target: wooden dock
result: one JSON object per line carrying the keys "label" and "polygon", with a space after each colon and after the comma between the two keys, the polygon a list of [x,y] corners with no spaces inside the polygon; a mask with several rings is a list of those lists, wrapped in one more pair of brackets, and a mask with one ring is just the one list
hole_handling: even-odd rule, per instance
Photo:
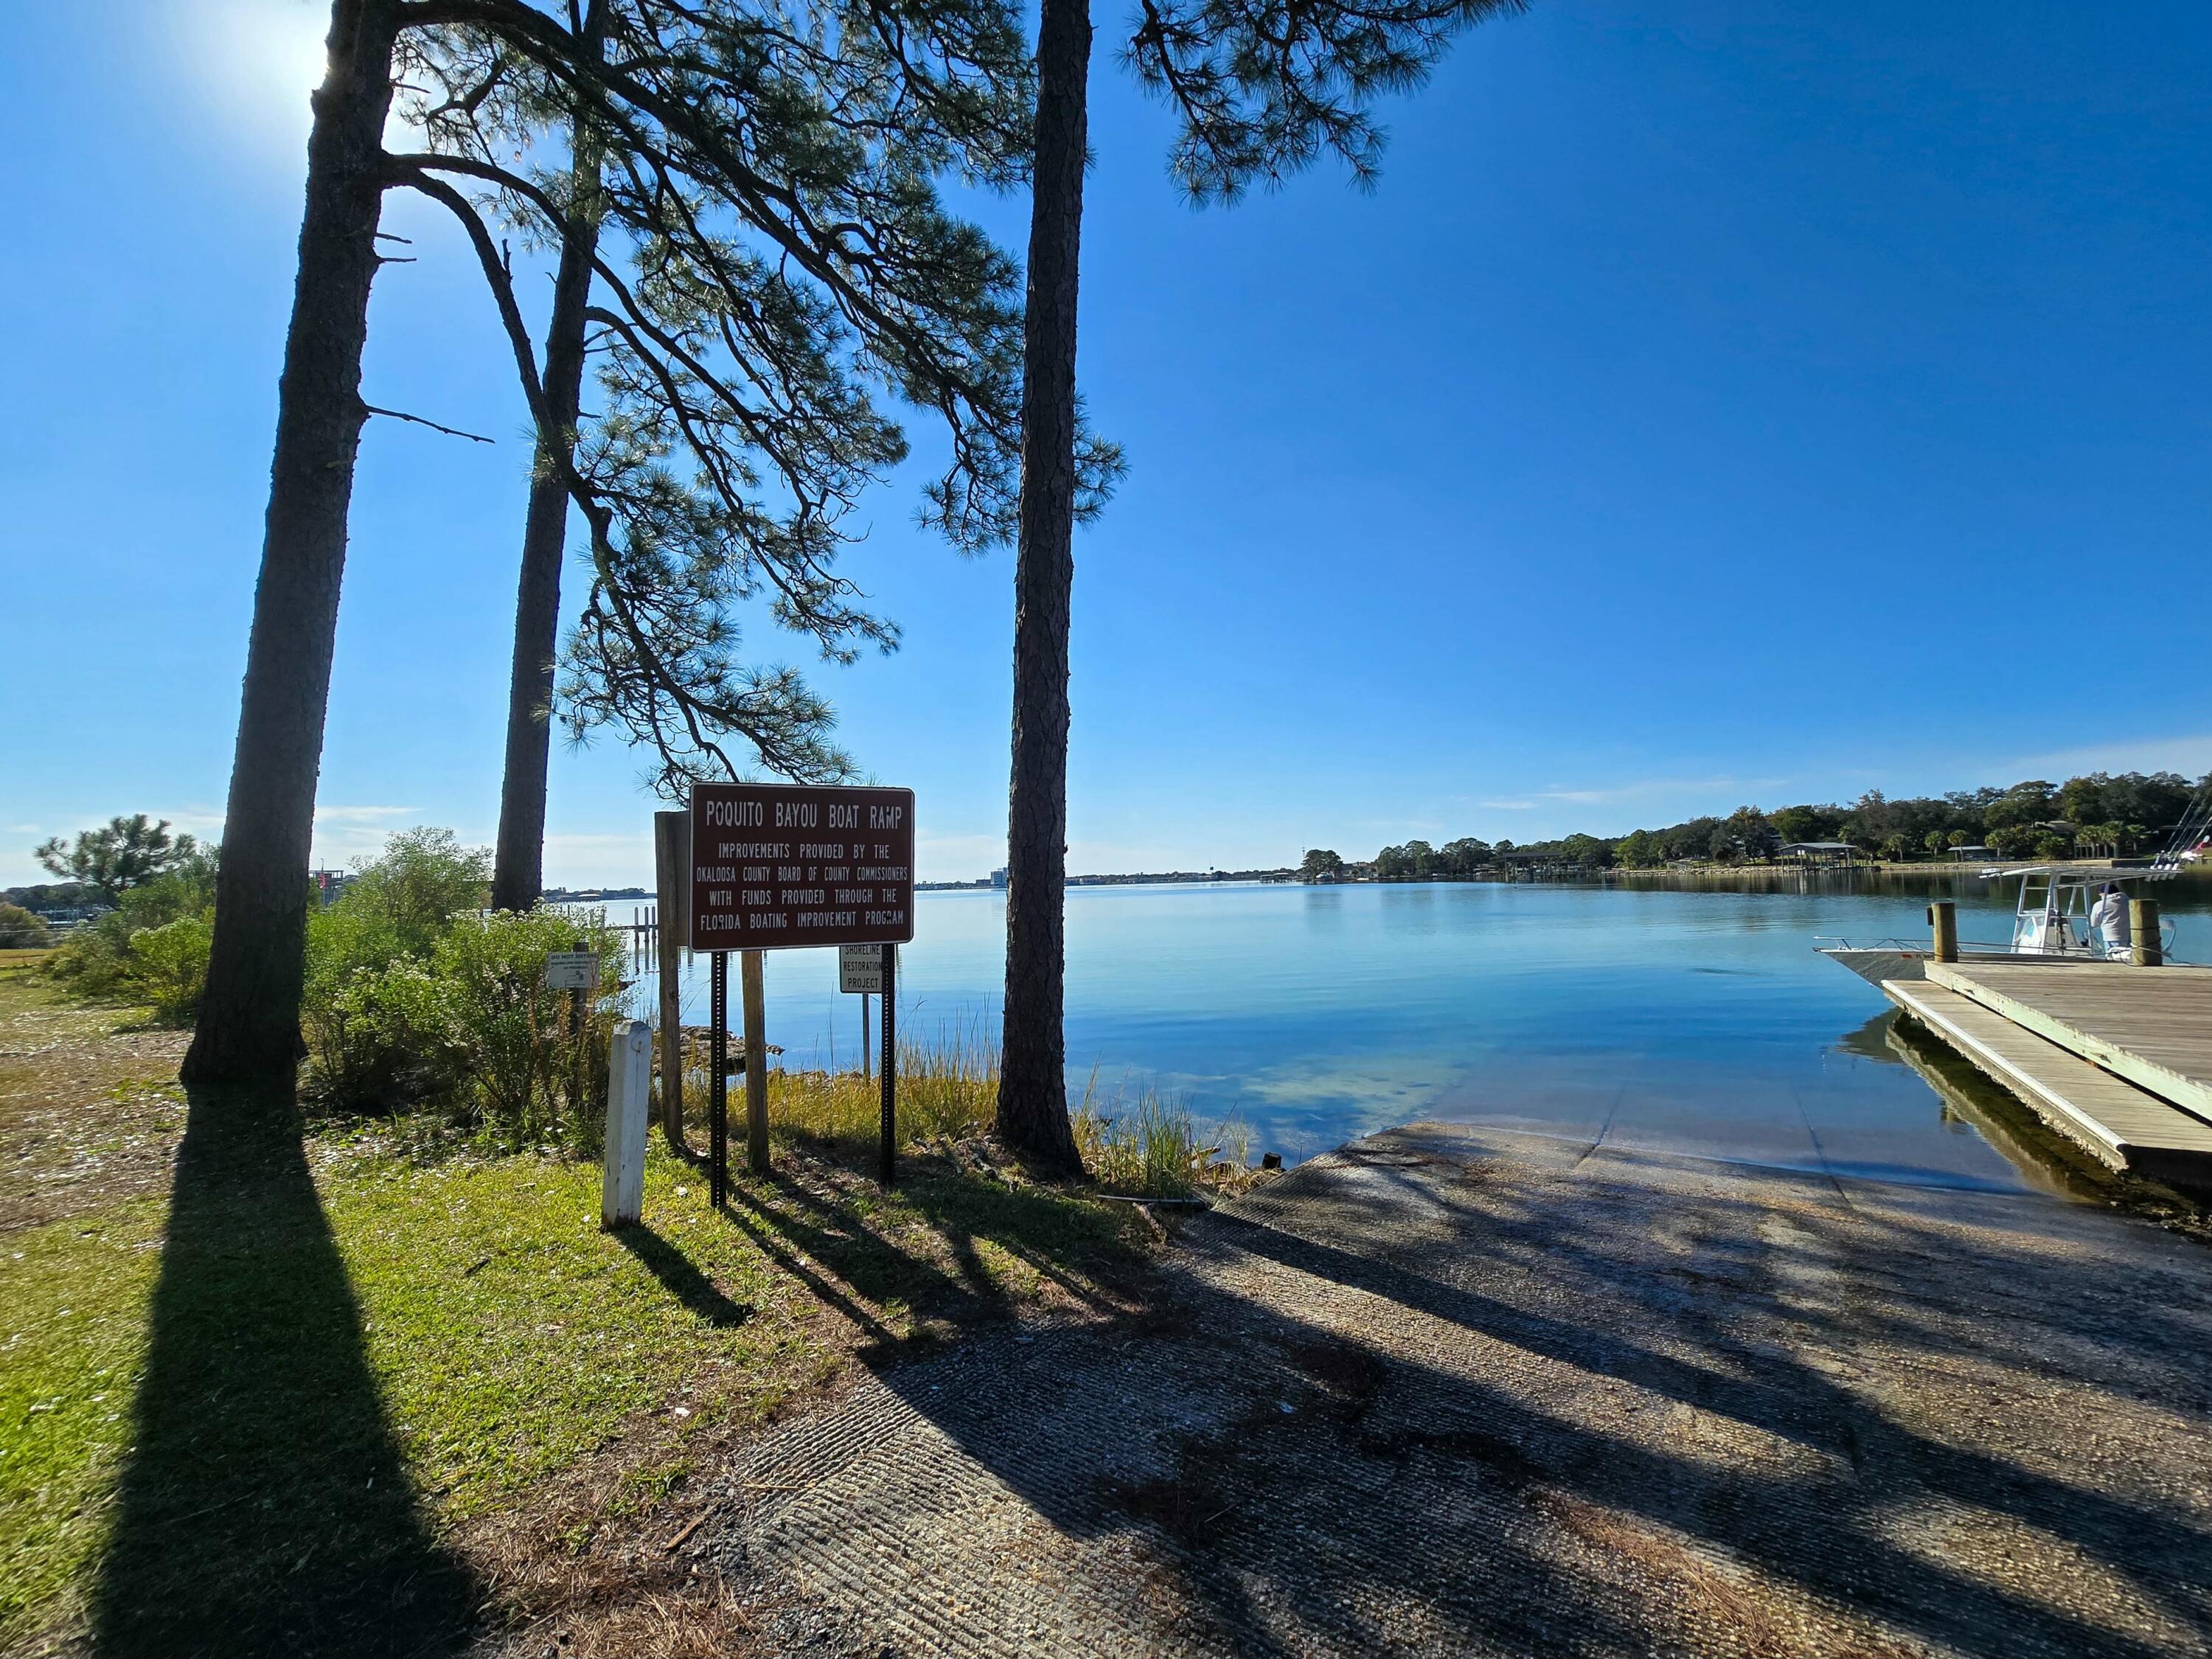
{"label": "wooden dock", "polygon": [[2194,1186],[2212,1185],[2212,969],[2142,968],[2121,964],[1930,963],[1925,981],[1885,981],[1884,994],[2027,1103],[2051,1126],[2115,1170]]}

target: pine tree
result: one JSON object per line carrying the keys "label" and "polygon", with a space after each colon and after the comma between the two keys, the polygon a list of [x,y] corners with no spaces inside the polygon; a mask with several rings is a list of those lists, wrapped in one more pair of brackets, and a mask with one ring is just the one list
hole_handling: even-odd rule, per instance
{"label": "pine tree", "polygon": [[170,835],[170,820],[154,821],[145,813],[114,817],[106,825],[80,832],[70,844],[56,836],[33,848],[33,854],[48,872],[94,889],[112,904],[125,892],[192,859],[198,848],[190,834]]}
{"label": "pine tree", "polygon": [[[542,361],[547,427],[538,432],[520,556],[501,799],[491,894],[493,908],[519,910],[535,906],[543,891],[544,847],[561,586],[569,507],[564,463],[573,465],[586,353],[588,305],[599,234],[602,141],[584,111],[572,107],[568,112],[569,168],[559,238],[560,252]],[[591,0],[576,23],[580,51],[590,58],[603,56],[609,0]]]}
{"label": "pine tree", "polygon": [[[594,580],[559,687],[572,736],[610,726],[659,750],[663,792],[679,799],[695,775],[729,775],[747,759],[784,775],[822,781],[849,775],[850,761],[826,740],[834,715],[793,669],[739,667],[730,609],[768,588],[773,617],[837,662],[897,639],[831,571],[857,492],[906,454],[905,436],[869,403],[869,376],[944,416],[954,455],[925,516],[965,550],[1004,538],[1011,520],[1018,357],[1012,268],[971,231],[938,211],[926,181],[947,165],[994,186],[1017,181],[1027,158],[1030,64],[1014,13],[969,0],[884,14],[864,7],[793,14],[603,0],[582,18],[585,37],[608,42],[615,76],[641,64],[695,106],[664,134],[629,124],[605,177],[582,164],[595,92],[473,30],[430,36],[414,68],[437,156],[407,159],[471,187],[470,207],[563,247],[541,380],[546,408],[518,616],[495,902],[526,904],[538,891],[564,489],[609,508],[611,533],[594,529]],[[805,206],[864,227],[887,307],[837,314],[836,285],[792,283],[763,260],[785,246],[775,214],[700,185],[668,137],[744,133],[763,108],[775,112],[772,162],[815,197]],[[550,108],[570,125],[568,179],[517,174],[500,157]],[[589,330],[607,410],[580,446],[554,368],[579,362]],[[603,234],[632,266],[623,277],[592,252]],[[761,484],[787,504],[780,515],[764,508]],[[749,757],[724,750],[723,734],[738,735]],[[682,481],[665,465],[672,454],[692,470]],[[495,291],[512,280],[486,262]]]}
{"label": "pine tree", "polygon": [[358,394],[384,181],[380,137],[392,95],[392,57],[400,23],[398,0],[334,0],[325,79],[314,95],[299,262],[282,374],[271,483],[224,831],[212,949],[201,1016],[181,1073],[187,1084],[231,1084],[289,1091],[301,1047],[299,1023],[312,831],[356,455],[369,409]]}
{"label": "pine tree", "polygon": [[[833,566],[860,490],[906,454],[905,435],[874,404],[879,392],[932,411],[951,434],[950,462],[929,489],[924,518],[964,547],[1002,536],[1011,513],[1018,363],[1014,270],[980,233],[943,211],[933,179],[950,166],[1002,183],[1021,171],[1027,66],[1012,14],[992,0],[788,7],[762,0],[612,0],[559,17],[519,0],[334,0],[328,76],[315,96],[305,218],[206,994],[185,1079],[289,1089],[296,1061],[308,856],[356,450],[368,415],[359,385],[383,191],[409,187],[450,210],[483,269],[540,442],[538,459],[587,523],[592,581],[563,674],[572,731],[612,727],[655,747],[665,787],[750,761],[789,776],[836,775],[848,763],[824,739],[830,712],[793,670],[742,665],[731,606],[752,599],[833,659],[897,638]],[[597,210],[583,313],[605,404],[584,432],[529,337],[495,216],[534,226],[573,267],[587,258],[571,222]],[[501,162],[557,112],[582,145],[555,184]],[[387,155],[381,136],[400,79],[428,149]],[[605,256],[613,236],[631,258],[627,273]],[[595,200],[587,149],[603,149]]]}
{"label": "pine tree", "polygon": [[[997,1125],[1001,1137],[1046,1169],[1073,1174],[1079,1166],[1066,1109],[1063,1012],[1069,639],[1073,564],[1078,270],[1091,27],[1087,0],[1043,0],[1037,51],[1036,158],[1030,246],[1009,830],[1006,981]],[[1382,140],[1368,111],[1378,95],[1415,87],[1462,27],[1523,7],[1522,0],[1143,0],[1122,59],[1181,118],[1170,169],[1194,201],[1233,201],[1256,179],[1273,186],[1327,152],[1340,157],[1361,184],[1376,177]]]}

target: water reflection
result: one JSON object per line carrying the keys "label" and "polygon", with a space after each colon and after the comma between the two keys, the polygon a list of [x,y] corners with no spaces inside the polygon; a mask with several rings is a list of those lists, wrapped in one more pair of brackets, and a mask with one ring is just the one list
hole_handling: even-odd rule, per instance
{"label": "water reflection", "polygon": [[1835,1045],[1839,1050],[1883,1063],[1899,1064],[1905,1062],[1893,1045],[1893,1033],[1898,1019],[1898,1011],[1893,1006],[1873,1016],[1865,1024],[1844,1034]]}

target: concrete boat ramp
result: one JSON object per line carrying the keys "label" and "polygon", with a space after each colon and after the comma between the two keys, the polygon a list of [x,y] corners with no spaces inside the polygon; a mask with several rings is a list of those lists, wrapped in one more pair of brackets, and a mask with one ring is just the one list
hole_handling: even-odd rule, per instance
{"label": "concrete boat ramp", "polygon": [[1414,1126],[1360,1140],[1180,1230],[1145,1314],[1005,1333],[872,1377],[843,1401],[775,1432],[720,1475],[713,1517],[684,1547],[749,1616],[764,1651],[845,1656],[1454,1655],[2206,1656],[2212,1643],[2212,1251],[2145,1221],[2042,1195],[1890,1185],[1462,1127]]}
{"label": "concrete boat ramp", "polygon": [[2054,965],[1929,963],[1924,981],[1885,981],[1884,994],[2020,1097],[2054,1128],[2112,1170],[2160,1181],[2212,1188],[2212,968],[2142,968],[2117,963]]}

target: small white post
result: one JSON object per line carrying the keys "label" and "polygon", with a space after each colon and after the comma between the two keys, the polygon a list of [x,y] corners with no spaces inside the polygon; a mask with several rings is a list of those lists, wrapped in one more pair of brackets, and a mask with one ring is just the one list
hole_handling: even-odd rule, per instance
{"label": "small white post", "polygon": [[610,1071],[602,1200],[602,1226],[608,1229],[640,1222],[650,1097],[653,1031],[647,1021],[630,1019],[615,1023],[610,1050]]}

